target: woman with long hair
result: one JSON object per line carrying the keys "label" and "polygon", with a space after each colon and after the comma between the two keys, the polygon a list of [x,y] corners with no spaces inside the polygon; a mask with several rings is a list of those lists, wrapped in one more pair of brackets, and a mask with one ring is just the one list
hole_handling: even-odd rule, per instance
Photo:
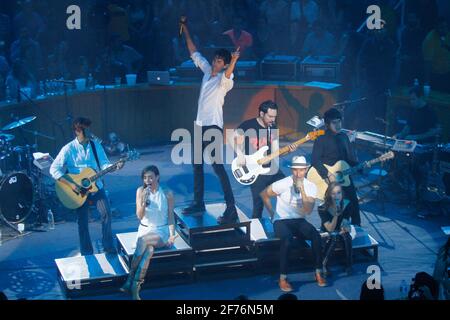
{"label": "woman with long hair", "polygon": [[137,216],[140,221],[137,238],[136,247],[131,263],[131,268],[126,283],[121,287],[121,291],[131,293],[133,300],[141,300],[139,294],[141,285],[144,281],[150,261],[156,248],[168,247],[172,246],[176,237],[175,233],[173,209],[174,203],[172,192],[163,190],[160,184],[160,173],[156,166],[151,165],[144,168],[141,175],[143,185],[137,189],[136,198],[136,212]]}
{"label": "woman with long hair", "polygon": [[332,275],[327,266],[329,258],[330,258],[338,242],[342,241],[344,245],[346,260],[346,271],[349,276],[352,272],[352,239],[350,235],[350,224],[349,220],[350,216],[349,207],[350,200],[344,198],[341,185],[336,182],[329,183],[325,196],[323,205],[319,206],[318,210],[321,220],[321,231],[329,233],[329,238],[325,247],[325,255],[323,261],[323,272],[326,277]]}

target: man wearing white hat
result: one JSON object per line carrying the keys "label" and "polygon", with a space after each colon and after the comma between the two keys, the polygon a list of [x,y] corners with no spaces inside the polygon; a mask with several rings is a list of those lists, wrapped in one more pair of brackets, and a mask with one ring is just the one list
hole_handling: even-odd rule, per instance
{"label": "man wearing white hat", "polygon": [[[272,184],[261,193],[264,203],[273,223],[276,236],[281,239],[280,258],[280,273],[279,286],[282,291],[288,292],[293,290],[287,279],[287,274],[288,250],[294,236],[311,241],[315,268],[315,278],[319,286],[326,286],[326,280],[322,277],[321,237],[316,228],[304,218],[311,213],[314,208],[317,190],[316,185],[305,178],[306,172],[310,165],[306,161],[305,157],[301,156],[297,156],[292,159],[290,167],[292,171],[292,175],[287,177]],[[270,199],[272,197],[277,197],[276,210],[273,210]]]}

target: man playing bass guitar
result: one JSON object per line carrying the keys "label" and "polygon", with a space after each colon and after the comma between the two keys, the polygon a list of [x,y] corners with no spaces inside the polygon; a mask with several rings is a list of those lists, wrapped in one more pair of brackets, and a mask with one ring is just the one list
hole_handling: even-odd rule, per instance
{"label": "man playing bass guitar", "polygon": [[[326,128],[326,133],[314,142],[312,154],[312,165],[323,179],[329,183],[336,181],[336,176],[332,173],[328,171],[324,164],[331,166],[340,160],[346,161],[349,165],[353,167],[357,165],[358,161],[355,153],[346,134],[341,132],[342,124],[342,115],[337,109],[332,108],[325,112],[324,117]],[[353,182],[350,178],[350,185],[342,188],[345,198],[350,200],[348,211],[353,225],[361,226],[360,212],[358,200],[355,188]]]}
{"label": "man playing bass guitar", "polygon": [[[279,142],[277,132],[276,119],[278,111],[278,107],[276,103],[270,100],[267,100],[260,104],[258,111],[258,117],[247,120],[240,124],[235,133],[236,151],[238,158],[239,166],[245,165],[245,155],[249,155],[257,151],[264,146],[268,146],[267,155],[277,151],[279,147]],[[286,177],[280,169],[278,163],[270,162],[262,166],[270,169],[269,173],[260,175],[251,186],[251,190],[253,203],[253,209],[252,218],[261,218],[264,206],[260,193],[268,186],[277,181]],[[292,152],[297,148],[293,143],[289,148]],[[278,159],[273,160],[278,162]]]}

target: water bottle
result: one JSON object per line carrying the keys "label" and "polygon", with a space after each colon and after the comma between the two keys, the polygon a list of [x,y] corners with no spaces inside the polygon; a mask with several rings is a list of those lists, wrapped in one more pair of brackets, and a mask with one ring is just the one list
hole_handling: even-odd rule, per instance
{"label": "water bottle", "polygon": [[403,299],[407,299],[408,295],[408,286],[405,280],[402,280],[400,286],[400,298]]}
{"label": "water bottle", "polygon": [[6,85],[5,94],[6,103],[7,101],[8,103],[11,102],[12,98],[11,100],[11,91],[9,85]]}
{"label": "water bottle", "polygon": [[51,230],[55,229],[54,217],[53,213],[51,209],[48,210],[47,218],[48,224],[48,228]]}
{"label": "water bottle", "polygon": [[93,90],[94,88],[94,81],[93,77],[91,73],[90,72],[87,80],[87,86],[88,90]]}
{"label": "water bottle", "polygon": [[419,87],[420,83],[419,85],[419,80],[416,78],[414,81],[413,87],[414,86],[415,87]]}
{"label": "water bottle", "polygon": [[45,86],[44,81],[40,81],[39,84],[39,92],[40,96],[45,96]]}

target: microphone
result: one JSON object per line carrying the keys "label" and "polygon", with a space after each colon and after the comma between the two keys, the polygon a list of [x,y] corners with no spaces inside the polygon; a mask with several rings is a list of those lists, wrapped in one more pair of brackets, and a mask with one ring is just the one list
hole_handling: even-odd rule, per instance
{"label": "microphone", "polygon": [[354,100],[348,100],[341,102],[333,104],[334,107],[347,105],[350,104],[361,102],[367,100],[367,98],[365,97],[362,98]]}
{"label": "microphone", "polygon": [[341,212],[341,203],[340,201],[336,199],[335,201],[336,209],[337,214],[340,214]]}
{"label": "microphone", "polygon": [[300,194],[300,189],[302,182],[302,181],[298,179],[298,180],[295,181],[294,186],[294,190],[296,194]]}
{"label": "microphone", "polygon": [[183,33],[184,25],[186,23],[187,19],[185,16],[181,16],[180,18],[180,22],[179,37],[181,37]]}
{"label": "microphone", "polygon": [[145,191],[145,205],[148,206],[151,202],[149,198],[149,195],[151,190],[152,182],[151,182],[146,186]]}
{"label": "microphone", "polygon": [[91,132],[89,136],[90,140],[96,141],[101,144],[103,142],[102,139],[101,139],[92,133]]}

